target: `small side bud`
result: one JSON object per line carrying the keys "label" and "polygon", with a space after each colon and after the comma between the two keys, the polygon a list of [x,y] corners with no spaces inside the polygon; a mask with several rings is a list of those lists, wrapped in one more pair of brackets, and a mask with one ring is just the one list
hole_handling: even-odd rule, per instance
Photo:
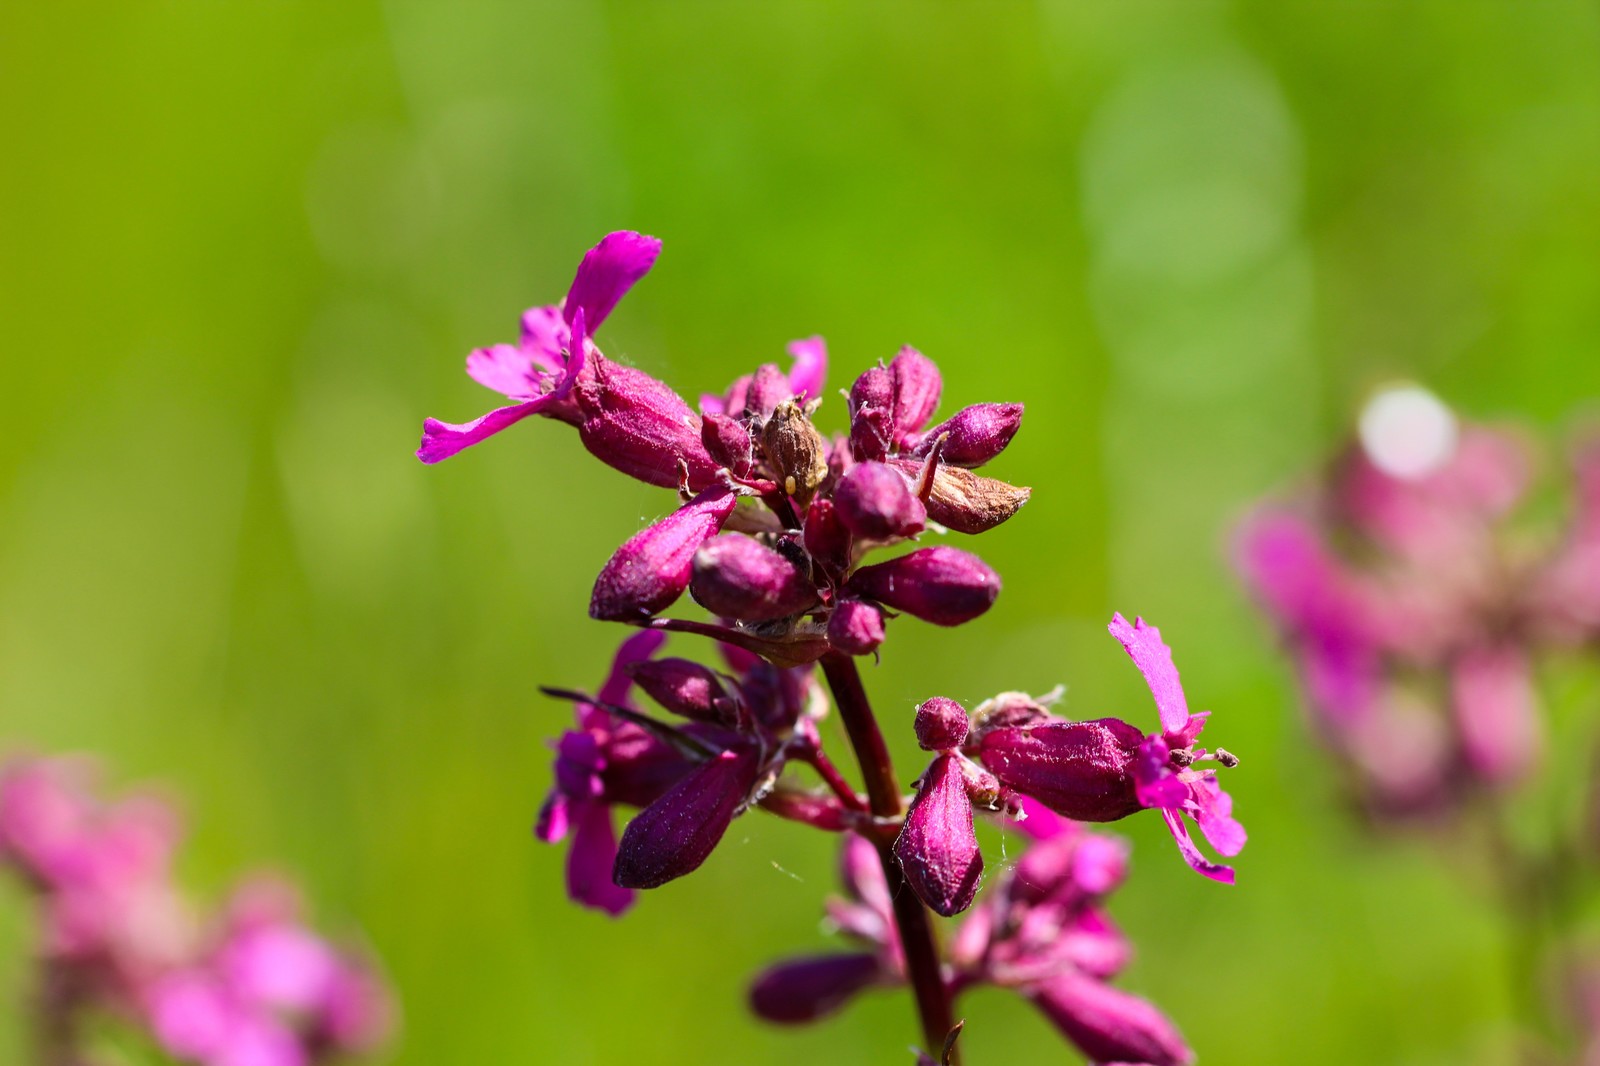
{"label": "small side bud", "polygon": [[907,346],[899,351],[888,368],[892,379],[893,399],[891,438],[896,446],[902,445],[927,424],[937,407],[942,389],[942,376],[934,363],[914,348]]}
{"label": "small side bud", "polygon": [[715,614],[748,622],[768,621],[796,614],[816,604],[817,591],[807,576],[788,558],[745,535],[734,533],[717,537],[704,544],[694,555],[689,590],[695,600]]}
{"label": "small side bud", "polygon": [[638,889],[653,888],[698,869],[721,839],[735,815],[743,809],[756,782],[760,760],[755,750],[727,750],[699,765],[630,822],[619,841],[612,880],[620,887]]}
{"label": "small side bud", "polygon": [[1031,989],[1028,995],[1050,1021],[1093,1062],[1145,1063],[1149,1066],[1189,1066],[1195,1057],[1174,1025],[1151,1003],[1093,978],[1069,970]]}
{"label": "small side bud", "polygon": [[917,550],[901,557],[859,569],[848,582],[851,591],[937,625],[952,626],[963,624],[985,613],[993,603],[1000,589],[1000,578],[985,562],[971,554],[945,545]]}
{"label": "small side bud", "polygon": [[850,430],[850,444],[855,457],[862,461],[882,459],[887,453],[890,445],[894,399],[894,383],[889,371],[881,365],[867,369],[854,383],[849,394]]}
{"label": "small side bud", "polygon": [[672,514],[645,529],[623,544],[605,565],[595,582],[590,605],[591,618],[612,621],[639,621],[651,617],[672,604],[690,583],[694,553],[704,541],[715,535],[733,511],[738,497],[721,487],[708,489]]}
{"label": "small side bud", "polygon": [[747,427],[736,419],[722,414],[711,413],[703,416],[701,431],[702,442],[713,461],[727,469],[735,476],[741,478],[750,478],[755,472],[754,444]]}
{"label": "small side bud", "polygon": [[800,406],[789,400],[778,405],[763,429],[763,446],[773,471],[784,491],[807,504],[828,474],[826,443]]}
{"label": "small side bud", "polygon": [[767,1022],[783,1025],[810,1023],[835,1013],[857,994],[883,977],[882,967],[874,953],[865,952],[796,958],[775,964],[758,975],[750,989],[749,1001],[752,1012]]}
{"label": "small side bud", "polygon": [[874,605],[859,600],[843,599],[836,605],[828,621],[827,636],[831,647],[850,655],[864,655],[872,653],[886,639],[882,612]]}
{"label": "small side bud", "polygon": [[646,694],[668,711],[698,721],[721,722],[725,717],[725,709],[729,706],[727,694],[718,675],[703,664],[680,658],[665,658],[630,663],[625,671]]}
{"label": "small side bud", "polygon": [[934,442],[942,436],[948,435],[940,456],[942,461],[956,467],[972,468],[981,466],[998,456],[1009,444],[1020,427],[1024,406],[1019,403],[985,403],[965,407],[948,420],[928,432],[912,454],[921,457],[927,455]]}
{"label": "small side bud", "polygon": [[905,479],[893,468],[881,462],[863,462],[854,466],[842,477],[833,493],[834,502],[841,520],[856,536],[877,541],[886,541],[915,536],[924,529],[927,516],[926,507],[912,492]]}
{"label": "small side bud", "polygon": [[944,697],[933,697],[917,707],[913,726],[919,745],[926,751],[949,751],[959,749],[967,738],[970,728],[970,724],[966,711],[957,701]]}
{"label": "small side bud", "polygon": [[974,831],[972,809],[957,755],[948,754],[937,757],[925,774],[893,849],[911,889],[936,913],[947,918],[963,911],[971,904],[979,885],[983,866],[981,852]]}

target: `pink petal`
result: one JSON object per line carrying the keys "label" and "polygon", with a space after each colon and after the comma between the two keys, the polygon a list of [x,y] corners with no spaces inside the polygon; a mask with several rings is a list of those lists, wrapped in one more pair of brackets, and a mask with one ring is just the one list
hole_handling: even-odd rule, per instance
{"label": "pink petal", "polygon": [[466,373],[477,383],[515,400],[525,400],[537,397],[541,392],[539,380],[528,355],[517,347],[505,344],[476,349],[466,358]]}
{"label": "pink petal", "polygon": [[1197,872],[1220,883],[1233,884],[1235,880],[1233,868],[1209,862],[1192,842],[1180,812],[1170,809],[1162,809],[1162,815],[1186,863]]}
{"label": "pink petal", "polygon": [[788,375],[790,387],[802,402],[821,398],[827,367],[827,349],[822,337],[814,336],[791,342],[786,349],[795,361]]}
{"label": "pink petal", "polygon": [[1143,675],[1155,699],[1164,731],[1174,733],[1183,729],[1189,718],[1188,708],[1170,648],[1163,643],[1158,628],[1147,625],[1141,617],[1131,627],[1121,613],[1115,613],[1108,629],[1122,644]]}
{"label": "pink petal", "polygon": [[570,325],[579,309],[586,315],[590,330],[597,330],[624,294],[651,269],[661,249],[661,241],[629,230],[610,233],[585,254],[563,305],[564,316]]}
{"label": "pink petal", "polygon": [[523,355],[536,366],[552,373],[559,373],[565,364],[561,354],[569,348],[569,329],[560,307],[547,305],[529,309],[523,314],[521,322],[521,347]]}
{"label": "pink petal", "polygon": [[439,462],[498,433],[525,418],[538,413],[550,405],[551,396],[544,396],[519,404],[496,409],[468,423],[450,424],[434,419],[425,420],[421,444],[416,454],[422,462],[431,464]]}

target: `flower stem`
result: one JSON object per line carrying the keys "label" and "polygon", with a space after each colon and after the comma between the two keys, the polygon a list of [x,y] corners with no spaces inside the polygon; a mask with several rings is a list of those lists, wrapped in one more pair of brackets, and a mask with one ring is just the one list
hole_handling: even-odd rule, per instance
{"label": "flower stem", "polygon": [[[890,894],[909,981],[912,986],[927,1049],[936,1055],[954,1025],[951,1001],[943,978],[938,946],[924,905],[906,885],[888,840],[875,840]],[[872,814],[882,818],[901,818],[904,813],[900,789],[885,742],[874,715],[853,658],[832,651],[821,658],[821,665],[860,766]],[[959,1066],[959,1054],[952,1050],[948,1063]]]}

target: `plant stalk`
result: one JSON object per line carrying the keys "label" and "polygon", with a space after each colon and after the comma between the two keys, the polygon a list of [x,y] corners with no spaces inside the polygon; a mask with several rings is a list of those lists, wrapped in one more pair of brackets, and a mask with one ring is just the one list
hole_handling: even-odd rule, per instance
{"label": "plant stalk", "polygon": [[[927,1049],[936,1056],[954,1025],[952,1005],[942,974],[940,955],[926,908],[905,883],[890,842],[880,839],[875,842],[888,886],[909,982],[912,987]],[[874,715],[853,658],[832,651],[821,658],[821,665],[862,772],[871,812],[881,818],[901,818],[904,814],[900,789],[885,741]],[[947,1062],[952,1066],[960,1066],[959,1052],[952,1047]]]}

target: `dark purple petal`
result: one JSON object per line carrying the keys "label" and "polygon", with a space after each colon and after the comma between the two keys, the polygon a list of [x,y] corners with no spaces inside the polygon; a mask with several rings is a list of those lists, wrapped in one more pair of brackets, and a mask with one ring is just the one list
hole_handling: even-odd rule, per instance
{"label": "dark purple petal", "polygon": [[794,361],[788,376],[790,391],[804,402],[820,399],[826,376],[827,364],[827,351],[823,338],[819,336],[793,341],[786,347]]}
{"label": "dark purple petal", "polygon": [[630,671],[633,679],[643,691],[668,711],[694,720],[720,722],[726,719],[730,701],[718,673],[702,665],[682,658],[664,658],[635,664]]}
{"label": "dark purple petal", "polygon": [[623,295],[651,269],[662,247],[658,239],[631,231],[618,231],[609,234],[585,254],[563,304],[564,319],[570,324],[580,309],[586,317],[590,331],[598,329]]}
{"label": "dark purple petal", "polygon": [[571,805],[565,793],[558,788],[553,788],[547,796],[538,813],[534,829],[535,838],[543,843],[552,844],[557,843],[564,839],[570,830],[571,820]]}
{"label": "dark purple petal", "polygon": [[1116,613],[1107,629],[1122,645],[1144,677],[1154,697],[1164,733],[1172,734],[1181,731],[1190,718],[1185,697],[1170,648],[1162,642],[1159,630],[1139,618],[1131,626],[1120,613]]}
{"label": "dark purple petal", "polygon": [[972,809],[959,763],[961,756],[945,754],[935,759],[927,771],[893,847],[909,885],[933,911],[948,918],[966,909],[975,897],[982,871],[982,856],[974,831]]}
{"label": "dark purple petal", "polygon": [[1132,772],[1137,751],[1144,738],[1136,728],[1115,718],[1080,722],[1051,721],[1034,727],[1001,727],[984,732],[977,751],[982,763],[1009,787],[1031,796],[1058,813],[1079,821],[1104,822],[1123,818],[1141,809]]}
{"label": "dark purple petal", "polygon": [[818,598],[815,586],[793,561],[776,551],[743,534],[732,533],[716,537],[703,545],[694,555],[690,591],[695,600],[714,614],[746,622],[768,621],[793,615],[816,605]]}
{"label": "dark purple petal", "polygon": [[668,488],[679,487],[686,466],[690,488],[697,491],[712,484],[719,466],[709,455],[702,440],[700,419],[670,387],[638,369],[619,365],[596,353],[589,363],[589,370],[579,377],[573,391],[580,416],[580,438],[591,453],[615,469],[650,484]]}
{"label": "dark purple petal", "polygon": [[1195,1058],[1172,1023],[1151,1003],[1089,977],[1069,972],[1033,988],[1028,995],[1052,1023],[1090,1059],[1099,1062],[1121,1061],[1161,1066],[1188,1066]]}
{"label": "dark purple petal", "polygon": [[833,499],[839,518],[853,534],[866,539],[884,541],[914,536],[924,529],[927,517],[926,507],[912,492],[905,479],[893,468],[881,462],[867,461],[856,464],[841,477],[834,491]]}
{"label": "dark purple petal", "polygon": [[[629,690],[632,684],[632,667],[651,658],[666,640],[665,634],[652,631],[644,631],[630,636],[621,643],[615,656],[608,676],[596,694],[598,701],[619,705],[626,705]],[[609,721],[608,714],[601,721]]]}
{"label": "dark purple petal", "polygon": [[891,439],[898,445],[923,428],[936,410],[942,389],[942,378],[934,363],[915,349],[908,346],[902,348],[891,362],[889,368],[893,390],[893,409],[891,425]]}
{"label": "dark purple petal", "polygon": [[944,436],[939,455],[940,461],[958,467],[972,468],[981,466],[998,456],[1009,444],[1020,427],[1024,406],[1019,403],[984,403],[963,408],[945,422],[927,432],[913,454],[919,457],[926,456]]}
{"label": "dark purple petal", "polygon": [[631,821],[623,833],[614,869],[614,881],[625,888],[654,888],[695,870],[704,862],[726,831],[734,816],[743,809],[758,775],[760,760],[754,749],[727,750],[701,764]]}
{"label": "dark purple petal", "polygon": [[1000,591],[1000,577],[977,556],[946,546],[938,546],[918,550],[901,557],[860,569],[850,579],[849,586],[852,591],[934,624],[952,626],[970,621],[988,610]]}
{"label": "dark purple petal", "polygon": [[1231,867],[1214,863],[1204,857],[1191,839],[1181,814],[1176,810],[1162,809],[1162,816],[1185,861],[1192,869],[1206,877],[1224,884],[1234,884],[1235,874]]}
{"label": "dark purple petal", "polygon": [[718,531],[736,506],[735,495],[721,487],[706,490],[689,503],[631,538],[606,563],[594,585],[589,614],[599,620],[629,621],[645,619],[670,606],[689,584],[695,550]]}
{"label": "dark purple petal", "polygon": [[612,879],[612,869],[616,858],[617,846],[610,806],[598,803],[575,804],[575,830],[568,854],[566,876],[569,896],[574,902],[618,916],[633,904],[634,892],[616,885]]}
{"label": "dark purple petal", "polygon": [[968,736],[970,724],[967,712],[957,701],[943,697],[933,697],[919,705],[915,712],[914,729],[919,744],[923,749],[931,751],[948,751],[960,748]]}
{"label": "dark purple petal", "polygon": [[874,953],[835,954],[793,959],[773,965],[757,976],[750,989],[749,1000],[752,1011],[763,1020],[777,1024],[802,1024],[818,1020],[836,1012],[858,993],[883,978],[882,967]]}
{"label": "dark purple petal", "polygon": [[874,652],[886,637],[882,612],[876,606],[859,600],[845,599],[838,602],[828,620],[827,639],[832,647],[849,655],[865,655]]}

